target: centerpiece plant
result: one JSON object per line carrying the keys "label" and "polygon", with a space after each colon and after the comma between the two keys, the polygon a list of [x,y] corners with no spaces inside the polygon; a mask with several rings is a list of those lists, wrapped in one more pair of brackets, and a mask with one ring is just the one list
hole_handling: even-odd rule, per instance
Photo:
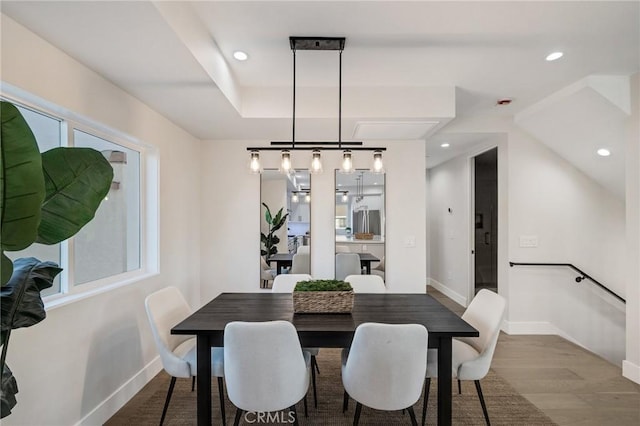
{"label": "centerpiece plant", "polygon": [[6,362],[7,349],[12,330],[37,324],[46,317],[41,291],[52,286],[55,278],[62,270],[55,262],[41,261],[33,257],[10,260],[5,252],[24,250],[35,243],[51,245],[65,240],[74,235],[93,218],[101,202],[108,193],[113,179],[113,168],[100,152],[89,148],[55,148],[41,154],[31,129],[17,108],[11,103],[2,100],[0,114],[1,121],[0,158],[0,261],[1,330],[0,343],[2,350],[0,365],[0,417],[7,417],[17,403],[16,396],[18,392],[17,382]]}
{"label": "centerpiece plant", "polygon": [[294,288],[293,299],[294,313],[299,314],[309,313],[314,314],[320,313],[343,314],[351,313],[354,297],[353,290],[350,284],[341,280],[310,280],[298,282]]}

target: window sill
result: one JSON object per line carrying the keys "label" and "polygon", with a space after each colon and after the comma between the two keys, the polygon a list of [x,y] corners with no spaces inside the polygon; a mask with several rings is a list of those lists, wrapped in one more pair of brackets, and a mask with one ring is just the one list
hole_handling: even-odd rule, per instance
{"label": "window sill", "polygon": [[[136,271],[115,282],[84,290],[77,290],[76,292],[59,295],[52,295],[43,299],[46,312],[74,303],[114,290],[118,288],[130,285],[145,280],[154,276],[159,275],[158,271]],[[100,282],[96,281],[94,284]]]}

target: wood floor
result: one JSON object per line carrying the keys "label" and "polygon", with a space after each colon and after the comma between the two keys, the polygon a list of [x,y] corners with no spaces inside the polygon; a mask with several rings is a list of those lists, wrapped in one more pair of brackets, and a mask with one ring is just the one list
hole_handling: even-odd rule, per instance
{"label": "wood floor", "polygon": [[[559,425],[640,426],[640,386],[622,376],[621,368],[558,336],[512,336],[501,332],[492,364],[492,369]],[[429,286],[428,293],[455,312],[461,314],[465,309]]]}

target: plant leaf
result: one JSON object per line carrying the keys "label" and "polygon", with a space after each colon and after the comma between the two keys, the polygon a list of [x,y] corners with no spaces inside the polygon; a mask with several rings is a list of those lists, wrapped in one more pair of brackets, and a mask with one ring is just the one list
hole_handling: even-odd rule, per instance
{"label": "plant leaf", "polygon": [[14,261],[14,272],[8,283],[0,291],[1,303],[0,316],[0,331],[2,332],[1,343],[5,343],[5,335],[9,330],[18,328],[31,326],[43,320],[46,316],[44,305],[40,294],[41,290],[51,287],[54,279],[62,270],[55,262],[42,262],[35,258],[21,258]]}
{"label": "plant leaf", "polygon": [[274,235],[273,234],[271,241],[272,245],[276,245],[280,242],[280,238],[278,236]]}
{"label": "plant leaf", "polygon": [[42,209],[42,217],[39,229],[37,242],[45,244],[55,244],[69,238],[74,235],[93,218],[98,207],[109,191],[113,177],[113,168],[100,152],[90,148],[55,148],[42,154],[42,164],[45,180],[46,196]]}
{"label": "plant leaf", "polygon": [[16,380],[8,366],[5,363],[2,375],[0,389],[0,418],[3,418],[11,414],[11,410],[17,403],[15,396],[18,392],[18,388]]}
{"label": "plant leaf", "polygon": [[0,281],[2,285],[6,284],[9,280],[13,272],[13,264],[11,260],[2,252],[0,255],[0,272],[1,276]]}
{"label": "plant leaf", "polygon": [[0,249],[10,251],[17,251],[26,248],[36,240],[38,227],[41,215],[41,206],[45,196],[45,188],[40,155],[36,140],[28,125],[18,110],[12,103],[2,101],[1,105],[0,156],[0,208],[1,228]]}

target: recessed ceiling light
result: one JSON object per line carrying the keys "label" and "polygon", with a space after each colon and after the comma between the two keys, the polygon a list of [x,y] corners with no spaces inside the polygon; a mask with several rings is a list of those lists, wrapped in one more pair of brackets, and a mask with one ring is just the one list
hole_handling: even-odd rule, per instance
{"label": "recessed ceiling light", "polygon": [[603,148],[601,148],[597,150],[597,154],[604,157],[609,156],[610,156],[611,152],[607,149]]}
{"label": "recessed ceiling light", "polygon": [[562,57],[563,56],[563,52],[554,52],[550,54],[546,57],[547,62],[548,61],[554,61]]}
{"label": "recessed ceiling light", "polygon": [[248,57],[247,53],[238,50],[233,53],[233,57],[237,60],[242,61],[244,61],[248,59]]}
{"label": "recessed ceiling light", "polygon": [[446,148],[450,147],[450,144],[449,143],[443,143],[440,145],[442,148]]}

